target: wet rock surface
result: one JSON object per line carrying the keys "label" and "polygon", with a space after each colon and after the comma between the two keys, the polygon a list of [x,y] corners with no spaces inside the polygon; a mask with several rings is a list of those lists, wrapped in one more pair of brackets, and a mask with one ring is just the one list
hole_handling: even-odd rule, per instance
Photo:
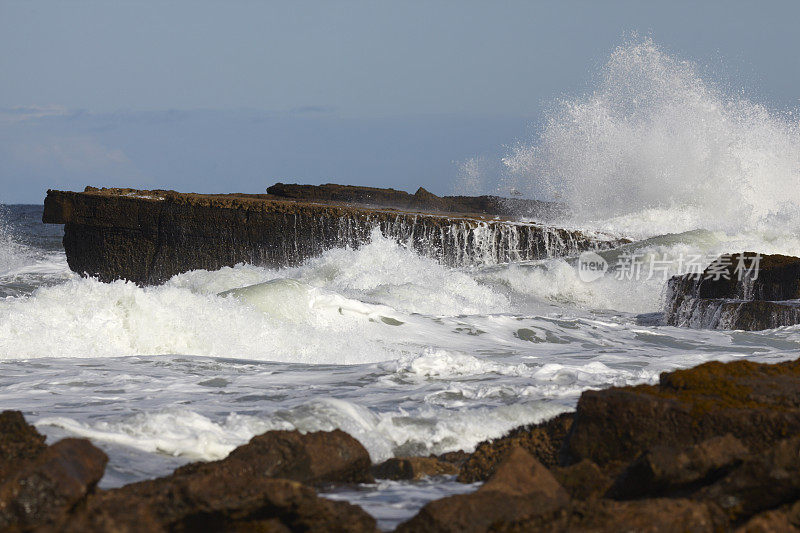
{"label": "wet rock surface", "polygon": [[763,255],[752,252],[721,255],[700,274],[687,274],[669,279],[664,317],[666,324],[687,327],[725,329],[760,330],[792,325],[800,323],[800,258],[780,255]]}
{"label": "wet rock surface", "polygon": [[[83,192],[48,191],[43,217],[45,223],[64,224],[64,246],[70,268],[77,273],[94,276],[103,281],[126,279],[142,284],[162,283],[176,274],[197,269],[215,270],[240,263],[272,267],[296,265],[329,249],[348,246],[355,248],[368,241],[376,227],[387,238],[407,242],[419,253],[452,266],[487,264],[573,255],[587,249],[605,249],[629,241],[530,223],[474,211],[442,214],[442,209],[408,210],[391,207],[369,207],[362,204],[322,201],[269,194],[200,195],[161,190],[101,189],[89,187]],[[424,190],[410,196],[421,202],[439,202]],[[345,197],[357,197],[351,190]],[[388,196],[401,194],[394,190]]]}
{"label": "wet rock surface", "polygon": [[17,460],[5,466],[0,483],[0,530],[19,531],[125,532],[180,531],[375,531],[375,520],[356,505],[319,498],[312,484],[371,481],[370,461],[366,451],[355,439],[340,431],[311,433],[303,435],[298,432],[276,431],[255,437],[220,461],[187,465],[168,476],[106,491],[95,489],[103,474],[107,456],[85,439],[67,439],[46,447],[43,437],[16,412],[2,412],[0,416],[0,450],[13,452]]}

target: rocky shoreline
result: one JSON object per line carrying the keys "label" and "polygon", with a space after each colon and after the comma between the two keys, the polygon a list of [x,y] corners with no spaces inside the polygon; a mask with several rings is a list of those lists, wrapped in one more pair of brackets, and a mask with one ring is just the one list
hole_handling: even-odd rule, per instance
{"label": "rocky shoreline", "polygon": [[186,531],[200,528],[209,531],[376,531],[375,520],[357,506],[322,498],[315,490],[322,485],[370,482],[373,478],[406,479],[457,474],[459,482],[484,482],[475,492],[431,501],[396,531],[722,531],[797,531],[800,523],[800,360],[771,364],[738,361],[726,363],[714,362],[661,375],[660,383],[583,392],[575,411],[537,425],[517,428],[501,438],[481,443],[473,453],[452,453],[437,457],[394,459],[372,466],[366,451],[355,439],[340,431],[301,434],[295,431],[272,431],[256,437],[220,461],[185,465],[166,477],[108,490],[97,489],[108,457],[85,439],[65,439],[49,446],[17,411],[0,413],[0,529],[12,531]]}
{"label": "rocky shoreline", "polygon": [[83,192],[48,191],[42,222],[65,225],[63,244],[71,270],[106,281],[125,279],[144,285],[162,283],[174,275],[196,269],[215,270],[240,263],[274,267],[296,265],[331,248],[350,246],[356,248],[368,241],[376,228],[386,237],[408,243],[419,253],[453,267],[576,255],[582,251],[612,248],[628,240],[518,220],[507,215],[513,211],[550,216],[558,209],[553,204],[493,197],[438,197],[420,188],[415,195],[389,189],[334,186],[290,186],[279,184],[270,188],[271,194],[199,195],[160,190],[100,189],[89,187]]}

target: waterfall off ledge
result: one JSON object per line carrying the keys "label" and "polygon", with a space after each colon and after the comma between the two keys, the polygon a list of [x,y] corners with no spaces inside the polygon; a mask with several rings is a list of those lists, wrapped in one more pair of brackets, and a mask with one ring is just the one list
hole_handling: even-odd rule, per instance
{"label": "waterfall off ledge", "polygon": [[[274,194],[199,194],[160,190],[113,189],[87,187],[84,192],[48,190],[43,217],[45,223],[65,224],[64,247],[71,270],[106,281],[125,279],[141,284],[159,284],[177,274],[196,269],[215,270],[240,263],[275,267],[296,265],[329,249],[348,246],[355,248],[368,241],[373,230],[378,227],[384,236],[406,243],[421,254],[455,267],[501,263],[575,255],[586,250],[607,249],[628,241],[614,237],[517,220],[497,213],[496,206],[506,205],[498,197],[437,197],[421,188],[415,195],[387,189],[345,188],[362,195],[348,202],[345,196],[332,197],[316,190],[313,200],[295,192],[293,197]],[[377,199],[386,205],[367,205],[372,191],[387,191],[406,204]],[[545,203],[530,201],[526,208],[549,208]],[[468,209],[472,212],[452,212],[457,209]]]}

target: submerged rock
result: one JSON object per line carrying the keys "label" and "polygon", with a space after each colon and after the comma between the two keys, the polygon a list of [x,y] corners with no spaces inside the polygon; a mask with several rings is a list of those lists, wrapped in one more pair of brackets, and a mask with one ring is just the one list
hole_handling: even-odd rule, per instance
{"label": "submerged rock", "polygon": [[664,319],[667,325],[703,328],[757,330],[800,324],[800,258],[780,255],[762,255],[748,252],[741,254],[728,254],[720,256],[700,274],[687,274],[671,278],[668,283]]}

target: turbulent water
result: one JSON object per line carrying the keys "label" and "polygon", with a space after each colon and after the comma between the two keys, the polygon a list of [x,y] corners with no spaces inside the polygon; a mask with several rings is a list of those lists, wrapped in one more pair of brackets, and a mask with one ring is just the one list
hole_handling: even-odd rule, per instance
{"label": "turbulent water", "polygon": [[[249,265],[180,274],[159,287],[144,288],[122,281],[105,284],[70,273],[60,243],[60,228],[40,224],[41,206],[7,206],[0,222],[0,408],[20,410],[52,439],[68,435],[86,436],[109,453],[110,464],[101,485],[108,487],[159,475],[186,461],[219,459],[256,434],[271,429],[327,430],[339,427],[363,442],[374,462],[400,455],[470,450],[482,440],[573,408],[581,390],[655,381],[660,372],[707,361],[743,358],[772,362],[798,355],[800,331],[797,327],[758,332],[696,330],[661,326],[659,314],[666,276],[680,271],[690,257],[704,266],[718,253],[749,250],[800,255],[800,144],[797,122],[750,102],[729,97],[700,78],[691,64],[674,59],[646,41],[621,46],[612,56],[594,93],[556,105],[540,138],[530,145],[520,144],[507,156],[505,180],[547,189],[572,208],[571,226],[607,230],[637,242],[602,254],[612,268],[597,281],[582,281],[573,258],[449,268],[373,231],[370,243],[357,249],[334,249],[295,268],[270,269]],[[330,494],[364,505],[387,528],[412,515],[428,500],[474,489],[446,478],[414,483],[383,482]],[[644,266],[637,275],[625,271],[621,258],[634,257]]]}

